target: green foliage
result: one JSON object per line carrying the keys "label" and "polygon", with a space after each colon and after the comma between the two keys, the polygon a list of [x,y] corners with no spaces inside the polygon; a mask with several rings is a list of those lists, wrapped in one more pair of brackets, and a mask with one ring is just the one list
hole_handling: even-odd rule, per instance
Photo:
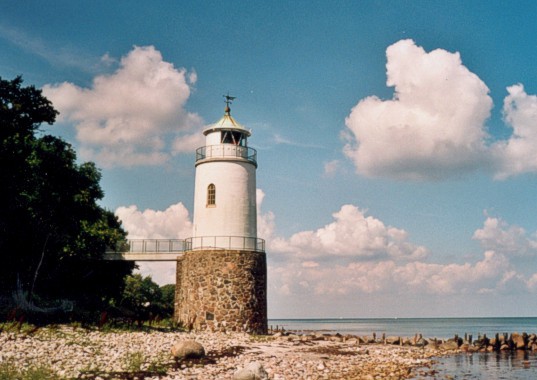
{"label": "green foliage", "polygon": [[143,277],[140,273],[125,277],[125,287],[120,301],[118,305],[119,312],[123,313],[123,317],[130,318],[139,322],[141,328],[141,321],[150,321],[153,326],[166,326],[170,324],[169,319],[173,316],[175,291],[175,285],[171,284],[160,287],[152,280],[151,276]]}
{"label": "green foliage", "polygon": [[144,277],[140,274],[135,274],[126,277],[125,282],[125,289],[124,289],[120,305],[136,313],[137,316],[145,316],[149,317],[150,313],[158,314],[161,302],[161,291],[158,285],[154,282],[152,280],[151,276]]}
{"label": "green foliage", "polygon": [[127,262],[105,262],[101,261],[107,246],[123,246],[127,235],[114,215],[97,204],[104,194],[100,186],[101,174],[92,162],[77,164],[76,154],[71,145],[59,138],[48,135],[41,135],[39,128],[42,123],[53,124],[58,113],[34,86],[22,87],[22,79],[18,77],[11,81],[0,79],[0,184],[0,250],[3,256],[3,264],[0,268],[0,291],[9,295],[19,281],[31,299],[36,292],[44,299],[73,299],[79,307],[102,308],[113,298],[121,294],[124,276],[131,273],[135,264]]}
{"label": "green foliage", "polygon": [[160,287],[161,293],[161,301],[162,311],[165,316],[172,317],[174,310],[175,292],[175,288],[176,288],[175,284],[168,284]]}

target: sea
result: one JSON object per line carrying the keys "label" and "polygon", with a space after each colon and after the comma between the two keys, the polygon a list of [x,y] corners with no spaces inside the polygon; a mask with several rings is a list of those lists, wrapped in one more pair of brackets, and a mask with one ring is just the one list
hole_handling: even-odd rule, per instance
{"label": "sea", "polygon": [[[496,333],[503,334],[516,332],[537,333],[537,317],[489,317],[483,318],[366,318],[290,319],[268,319],[269,327],[304,333],[312,331],[369,336],[375,333],[377,337],[388,336],[412,337],[419,333],[426,338],[448,339],[457,336],[472,335],[474,340],[485,334],[489,337],[494,337]],[[436,358],[434,368],[436,373],[432,379],[496,380],[503,379],[532,380],[537,379],[537,353],[517,351],[513,352],[460,354]],[[417,374],[414,380],[431,379],[431,377],[421,377]]]}

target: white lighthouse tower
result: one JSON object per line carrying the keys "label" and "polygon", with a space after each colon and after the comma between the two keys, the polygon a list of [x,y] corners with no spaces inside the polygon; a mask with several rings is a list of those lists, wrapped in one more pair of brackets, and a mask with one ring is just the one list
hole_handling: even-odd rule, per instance
{"label": "white lighthouse tower", "polygon": [[206,145],[196,150],[196,168],[194,206],[192,249],[218,248],[229,249],[259,249],[257,237],[256,192],[256,180],[257,158],[256,151],[248,146],[248,137],[252,134],[231,116],[230,105],[234,97],[226,96],[226,106],[224,115],[220,120],[203,131],[206,138]]}

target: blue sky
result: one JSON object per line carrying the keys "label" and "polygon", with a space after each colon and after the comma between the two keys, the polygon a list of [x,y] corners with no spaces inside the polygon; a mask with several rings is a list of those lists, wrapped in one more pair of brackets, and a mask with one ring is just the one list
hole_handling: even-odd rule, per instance
{"label": "blue sky", "polygon": [[[3,4],[0,19],[0,76],[10,79],[21,73],[26,83],[41,87],[62,114],[57,124],[44,131],[61,136],[74,145],[81,160],[94,160],[103,171],[104,206],[117,212],[132,237],[189,237],[193,201],[194,149],[203,144],[201,129],[222,117],[223,93],[238,97],[231,108],[234,117],[253,132],[249,144],[258,150],[259,236],[267,239],[269,266],[269,317],[344,317],[537,315],[537,224],[535,194],[537,179],[537,8],[536,2],[363,1],[359,2],[115,2],[29,1]],[[173,279],[173,266],[143,265],[142,270],[163,284]]]}

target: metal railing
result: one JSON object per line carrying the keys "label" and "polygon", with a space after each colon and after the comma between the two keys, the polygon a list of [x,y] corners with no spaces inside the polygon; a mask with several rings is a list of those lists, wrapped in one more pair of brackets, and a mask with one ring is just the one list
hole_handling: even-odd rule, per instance
{"label": "metal railing", "polygon": [[265,240],[263,239],[250,237],[230,236],[205,236],[201,237],[193,237],[185,239],[185,251],[208,249],[218,249],[241,250],[248,250],[260,252],[265,252]]}
{"label": "metal railing", "polygon": [[205,236],[201,237],[193,237],[185,239],[131,239],[127,240],[127,245],[124,249],[116,248],[108,248],[105,253],[142,254],[179,254],[186,251],[206,249],[250,250],[261,252],[265,252],[265,240],[259,238],[235,236]]}
{"label": "metal railing", "polygon": [[128,240],[129,248],[129,252],[132,253],[140,252],[143,253],[180,253],[185,251],[185,240],[181,239],[134,239]]}
{"label": "metal railing", "polygon": [[257,153],[255,149],[248,147],[238,145],[230,144],[222,144],[218,145],[213,145],[205,146],[201,147],[196,150],[196,162],[208,158],[242,158],[247,160],[253,163],[257,166]]}

